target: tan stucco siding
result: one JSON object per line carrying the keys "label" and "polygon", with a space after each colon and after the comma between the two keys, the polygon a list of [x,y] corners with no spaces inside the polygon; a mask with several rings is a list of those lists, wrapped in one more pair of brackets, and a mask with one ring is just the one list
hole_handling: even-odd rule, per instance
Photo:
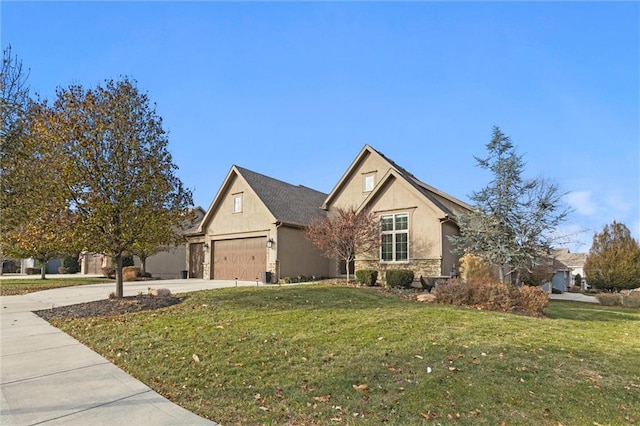
{"label": "tan stucco siding", "polygon": [[[186,245],[182,245],[156,254],[147,258],[146,263],[146,272],[151,273],[153,277],[164,279],[173,279],[181,277],[181,271],[187,269]],[[137,256],[134,256],[134,262],[135,266],[141,266],[141,262]]]}
{"label": "tan stucco siding", "polygon": [[369,175],[374,175],[374,187],[376,186],[389,169],[389,163],[377,154],[371,153],[366,153],[360,161],[355,166],[350,177],[345,181],[340,189],[334,196],[329,209],[330,211],[335,208],[348,208],[352,206],[359,207],[370,193],[365,191],[364,184],[364,176]]}
{"label": "tan stucco siding", "polygon": [[440,238],[441,234],[440,220],[437,212],[427,200],[417,192],[408,184],[395,178],[390,178],[379,191],[376,196],[367,207],[380,216],[387,214],[405,213],[409,214],[409,260],[430,259],[442,257]]}
{"label": "tan stucco siding", "polygon": [[278,229],[278,237],[275,245],[276,249],[271,251],[277,252],[278,262],[279,277],[292,277],[300,275],[330,276],[329,265],[329,260],[323,256],[321,251],[314,246],[309,240],[304,237],[304,233],[302,229],[283,226]]}
{"label": "tan stucco siding", "polygon": [[[210,220],[206,225],[205,233],[210,240],[213,235],[231,235],[269,229],[274,220],[273,216],[242,178],[235,176],[226,190],[220,194]],[[234,213],[234,196],[242,195],[242,207],[241,212]]]}

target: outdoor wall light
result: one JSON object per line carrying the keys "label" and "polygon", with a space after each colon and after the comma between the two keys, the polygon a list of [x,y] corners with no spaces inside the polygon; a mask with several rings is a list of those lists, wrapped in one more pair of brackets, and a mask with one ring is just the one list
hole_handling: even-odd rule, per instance
{"label": "outdoor wall light", "polygon": [[207,244],[206,241],[203,245],[203,251],[207,251],[209,248],[208,242]]}
{"label": "outdoor wall light", "polygon": [[266,243],[267,248],[271,249],[273,247],[274,241],[272,238],[269,238]]}

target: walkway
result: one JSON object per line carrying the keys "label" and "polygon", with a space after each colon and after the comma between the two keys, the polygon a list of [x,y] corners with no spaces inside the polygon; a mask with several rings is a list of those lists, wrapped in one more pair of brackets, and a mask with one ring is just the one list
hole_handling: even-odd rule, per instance
{"label": "walkway", "polygon": [[[103,299],[116,289],[114,283],[106,283],[47,290],[22,296],[5,296],[0,298],[1,331],[0,336],[0,424],[5,425],[156,425],[216,425],[174,404],[88,348],[31,312],[37,310]],[[124,283],[124,296],[146,293],[148,287],[170,288],[173,293],[179,293],[234,286],[236,282],[188,279]],[[239,286],[255,286],[256,282],[238,282]]]}

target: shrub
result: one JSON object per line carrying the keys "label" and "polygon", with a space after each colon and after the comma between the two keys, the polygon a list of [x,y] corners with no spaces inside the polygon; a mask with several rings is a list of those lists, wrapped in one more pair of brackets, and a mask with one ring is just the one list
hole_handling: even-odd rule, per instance
{"label": "shrub", "polygon": [[130,266],[126,266],[128,267],[123,267],[123,281],[136,281],[137,278],[140,271],[140,267]]}
{"label": "shrub", "polygon": [[447,283],[437,286],[434,291],[436,298],[436,303],[475,307],[480,309],[504,312],[518,312],[534,316],[544,316],[549,303],[548,295],[540,288],[527,286],[517,288],[505,283],[481,281],[474,281],[462,282],[455,279]]}
{"label": "shrub", "polygon": [[326,279],[326,277],[322,276],[319,277],[315,276],[309,276],[297,275],[299,276],[287,277],[289,276],[283,277],[281,277],[279,281],[284,284],[309,282]]}
{"label": "shrub", "polygon": [[595,295],[601,305],[606,306],[618,306],[622,305],[622,295],[618,293],[602,293]]}
{"label": "shrub", "polygon": [[370,286],[375,286],[377,279],[378,271],[374,270],[357,270],[355,276],[356,274],[356,282]]}
{"label": "shrub", "polygon": [[464,282],[456,280],[447,283],[436,286],[433,292],[436,297],[435,301],[438,303],[454,305],[458,306],[471,305],[472,297],[472,286]]}
{"label": "shrub", "polygon": [[525,313],[534,316],[545,316],[549,303],[549,298],[547,293],[539,287],[524,286],[519,288],[514,289],[515,307]]}
{"label": "shrub", "polygon": [[392,287],[398,287],[409,288],[413,282],[414,276],[413,271],[409,270],[387,270],[385,275],[387,286]]}
{"label": "shrub", "polygon": [[134,260],[133,255],[127,255],[122,257],[122,263],[123,267],[127,267],[134,266]]}
{"label": "shrub", "polygon": [[70,274],[74,274],[80,272],[80,266],[78,262],[78,256],[68,256],[70,255],[63,257],[62,265],[67,273]]}
{"label": "shrub", "polygon": [[640,308],[640,292],[636,291],[628,293],[622,296],[622,304],[624,307],[633,308]]}

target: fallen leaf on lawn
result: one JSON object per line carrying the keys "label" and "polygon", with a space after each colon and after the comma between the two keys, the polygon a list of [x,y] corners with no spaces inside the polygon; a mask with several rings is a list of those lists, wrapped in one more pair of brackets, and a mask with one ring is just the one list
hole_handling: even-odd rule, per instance
{"label": "fallen leaf on lawn", "polygon": [[198,363],[200,362],[200,360],[197,354],[193,354],[192,357],[195,362]]}
{"label": "fallen leaf on lawn", "polygon": [[256,393],[254,396],[254,399],[258,400],[261,399],[261,395],[260,393]]}
{"label": "fallen leaf on lawn", "polygon": [[260,406],[259,409],[266,412],[266,411],[270,411],[268,410],[270,409],[264,406]]}
{"label": "fallen leaf on lawn", "polygon": [[220,325],[219,325],[214,328],[218,329],[224,329],[224,326]]}
{"label": "fallen leaf on lawn", "polygon": [[312,398],[315,400],[319,402],[328,402],[330,399],[330,395],[327,395],[323,396],[319,396]]}
{"label": "fallen leaf on lawn", "polygon": [[455,371],[458,369],[455,367],[448,367],[449,371]]}
{"label": "fallen leaf on lawn", "polygon": [[363,384],[359,385],[352,385],[355,390],[358,391],[362,391],[367,390],[369,389],[367,384]]}
{"label": "fallen leaf on lawn", "polygon": [[421,359],[423,359],[423,357],[419,355],[414,355],[414,358]]}

